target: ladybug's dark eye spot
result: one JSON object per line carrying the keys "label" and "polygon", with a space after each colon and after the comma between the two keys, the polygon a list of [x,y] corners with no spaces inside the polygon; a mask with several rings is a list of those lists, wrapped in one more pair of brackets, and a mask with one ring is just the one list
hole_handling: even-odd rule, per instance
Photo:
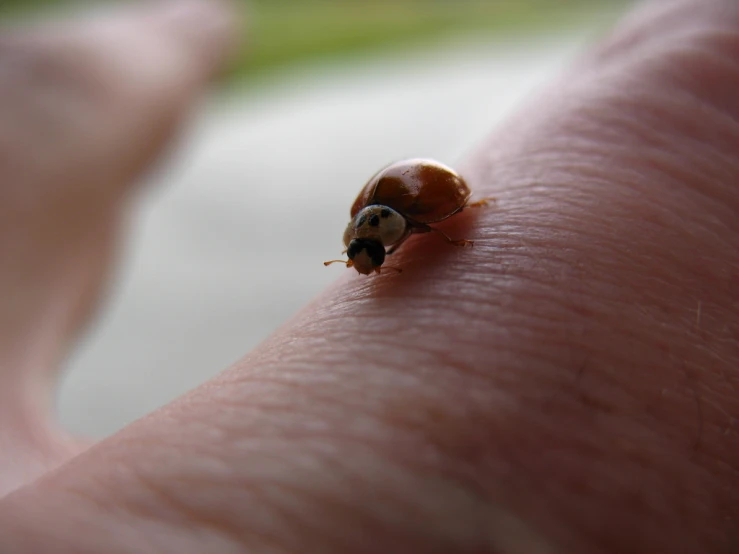
{"label": "ladybug's dark eye spot", "polygon": [[379,216],[375,214],[374,214],[370,216],[369,221],[369,225],[373,227],[375,227],[379,226],[380,220]]}
{"label": "ladybug's dark eye spot", "polygon": [[388,208],[382,208],[380,214],[382,218],[386,218],[389,217],[391,212],[390,211]]}
{"label": "ladybug's dark eye spot", "polygon": [[366,221],[366,215],[362,215],[358,220],[356,224],[356,227],[360,227],[364,225]]}
{"label": "ladybug's dark eye spot", "polygon": [[385,259],[386,253],[384,246],[380,242],[374,241],[370,241],[366,248],[367,252],[371,259],[374,266],[378,267],[382,265]]}

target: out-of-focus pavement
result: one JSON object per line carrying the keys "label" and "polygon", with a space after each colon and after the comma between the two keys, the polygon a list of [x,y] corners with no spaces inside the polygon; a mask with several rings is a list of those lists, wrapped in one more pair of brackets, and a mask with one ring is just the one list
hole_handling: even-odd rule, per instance
{"label": "out-of-focus pavement", "polygon": [[455,43],[390,59],[377,57],[330,66],[305,67],[274,78],[256,88],[210,103],[157,174],[132,224],[132,234],[109,302],[69,363],[60,400],[61,420],[74,431],[103,437],[218,373],[255,346],[346,270],[338,266],[324,267],[322,261],[338,256],[351,202],[369,176],[387,162],[410,156],[435,157],[453,166],[517,103],[566,63],[589,38],[587,32],[571,30],[564,34],[485,42]]}

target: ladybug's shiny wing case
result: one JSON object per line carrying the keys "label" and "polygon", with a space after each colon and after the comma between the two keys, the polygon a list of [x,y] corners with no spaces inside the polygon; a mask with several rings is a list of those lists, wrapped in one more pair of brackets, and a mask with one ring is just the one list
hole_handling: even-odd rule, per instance
{"label": "ladybug's shiny wing case", "polygon": [[447,218],[464,207],[471,195],[471,191],[464,180],[453,170],[436,162],[428,162],[413,169],[413,176],[415,195],[415,199],[404,213],[408,218],[421,223],[434,223]]}
{"label": "ladybug's shiny wing case", "polygon": [[421,223],[433,223],[443,220],[462,208],[469,198],[471,193],[464,180],[451,169],[435,161],[420,159],[413,159],[391,165],[381,171],[368,182],[352,208],[352,216],[366,205],[373,204],[385,205],[397,211],[411,220]]}
{"label": "ladybug's shiny wing case", "polygon": [[352,218],[362,209],[371,203],[370,200],[374,193],[378,180],[378,176],[383,172],[381,171],[367,182],[353,203],[350,214],[351,218]]}

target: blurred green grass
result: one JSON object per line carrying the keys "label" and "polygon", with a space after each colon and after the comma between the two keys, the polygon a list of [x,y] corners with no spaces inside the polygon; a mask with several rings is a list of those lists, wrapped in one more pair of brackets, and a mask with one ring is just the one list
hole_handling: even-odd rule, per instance
{"label": "blurred green grass", "polygon": [[[565,29],[568,25],[581,25],[586,22],[609,20],[625,6],[625,0],[336,0],[237,0],[236,4],[243,9],[246,25],[242,44],[228,75],[232,79],[258,76],[292,64],[371,51],[384,50],[390,52],[420,46],[456,36],[495,36]],[[0,18],[22,17],[47,10],[63,11],[65,5],[84,10],[85,0],[73,2],[62,0],[0,0]]]}

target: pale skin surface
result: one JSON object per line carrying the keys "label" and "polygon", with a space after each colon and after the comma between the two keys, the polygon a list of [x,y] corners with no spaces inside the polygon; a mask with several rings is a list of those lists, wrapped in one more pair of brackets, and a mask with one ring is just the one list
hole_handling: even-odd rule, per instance
{"label": "pale skin surface", "polygon": [[[476,194],[496,196],[498,207],[467,212],[439,226],[452,235],[475,239],[474,249],[447,248],[435,233],[417,236],[393,257],[403,274],[365,278],[348,269],[341,280],[240,363],[186,397],[91,448],[60,433],[48,417],[56,366],[87,317],[106,272],[99,256],[109,254],[125,189],[156,155],[226,52],[230,29],[226,12],[214,7],[191,19],[135,15],[114,24],[121,42],[84,24],[54,35],[0,39],[0,70],[16,54],[15,72],[0,71],[0,396],[0,553],[258,552],[351,553],[737,552],[739,539],[739,5],[732,0],[696,0],[686,3],[659,3],[630,15],[609,37],[499,129],[460,167]],[[49,81],[67,92],[62,101],[44,103]]]}

